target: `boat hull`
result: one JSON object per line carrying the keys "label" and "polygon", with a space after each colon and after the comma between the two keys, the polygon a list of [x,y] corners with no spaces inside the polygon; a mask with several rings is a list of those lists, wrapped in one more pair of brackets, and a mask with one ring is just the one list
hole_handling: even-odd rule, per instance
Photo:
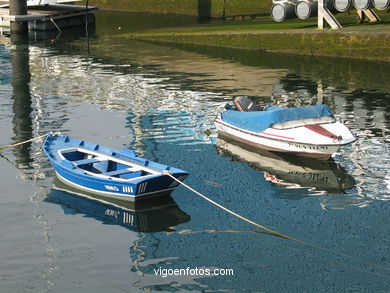
{"label": "boat hull", "polygon": [[[113,150],[109,148],[62,136],[53,136],[49,134],[46,140],[43,148],[53,167],[59,180],[68,185],[83,191],[92,193],[109,198],[118,199],[132,202],[159,196],[164,195],[169,195],[180,183],[164,173],[169,170],[170,174],[180,181],[184,180],[189,175],[185,171],[140,158],[136,156],[134,152],[127,150]],[[107,167],[113,165],[119,168],[115,170],[97,170],[99,164]],[[81,154],[89,157],[94,155],[94,158],[84,159],[76,158]]]}
{"label": "boat hull", "polygon": [[[177,186],[171,188],[161,189],[145,193],[140,194],[136,194],[126,193],[118,191],[108,191],[104,182],[98,183],[89,184],[84,181],[86,180],[79,180],[82,182],[76,183],[74,176],[67,176],[56,171],[56,175],[59,180],[63,183],[69,186],[80,190],[81,191],[88,192],[108,198],[113,199],[117,199],[132,202],[153,198],[161,196],[167,196],[171,194]],[[111,185],[108,185],[112,188],[116,188],[119,190],[129,190],[136,189],[136,187],[126,184],[121,186],[117,184],[114,185],[110,182]]]}
{"label": "boat hull", "polygon": [[341,144],[327,145],[319,145],[285,140],[276,138],[278,136],[268,134],[270,137],[236,127],[229,124],[222,120],[217,118],[215,122],[218,133],[220,136],[235,140],[253,147],[263,149],[270,151],[284,152],[302,156],[324,160],[328,159],[340,148]]}

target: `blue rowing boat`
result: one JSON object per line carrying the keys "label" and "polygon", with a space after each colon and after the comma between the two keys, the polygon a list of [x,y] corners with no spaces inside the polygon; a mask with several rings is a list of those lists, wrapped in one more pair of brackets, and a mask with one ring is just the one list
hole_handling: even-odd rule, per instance
{"label": "blue rowing boat", "polygon": [[65,136],[58,134],[49,133],[46,138],[43,147],[44,152],[48,157],[59,179],[64,183],[82,190],[95,193],[104,196],[123,200],[134,201],[169,194],[177,187],[179,183],[164,173],[168,172],[180,181],[182,181],[188,176],[187,172],[179,169],[161,164],[138,157],[134,151],[128,149],[114,150],[110,148]]}

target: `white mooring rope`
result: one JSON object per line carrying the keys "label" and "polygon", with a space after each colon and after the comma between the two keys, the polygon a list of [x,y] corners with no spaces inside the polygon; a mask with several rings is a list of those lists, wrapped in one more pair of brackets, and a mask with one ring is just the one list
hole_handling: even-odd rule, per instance
{"label": "white mooring rope", "polygon": [[302,241],[283,234],[276,231],[270,229],[254,222],[234,212],[215,202],[199,192],[189,186],[176,178],[167,170],[166,170],[162,173],[170,177],[181,184],[188,189],[214,205],[237,217],[251,224],[269,232],[275,235],[286,239],[293,240],[298,242],[302,242]]}
{"label": "white mooring rope", "polygon": [[[170,177],[188,189],[196,194],[214,205],[235,216],[253,225],[271,233],[276,236],[297,242],[311,247],[325,251],[329,253],[345,257],[352,260],[362,263],[384,270],[389,271],[390,268],[371,262],[357,258],[353,256],[322,247],[318,245],[309,243],[303,240],[291,237],[268,228],[263,226],[248,219],[228,209],[208,198],[204,195],[194,189],[183,182],[174,177],[169,170],[164,170],[163,174]],[[376,275],[387,278],[390,278],[389,276],[381,274],[382,273],[372,272],[367,269],[360,269],[355,267],[355,269],[360,270]]]}
{"label": "white mooring rope", "polygon": [[45,134],[40,136],[21,142],[11,145],[2,147],[0,147],[0,151],[1,150],[14,147],[25,144],[29,142],[31,142],[42,138],[47,136],[49,134]]}

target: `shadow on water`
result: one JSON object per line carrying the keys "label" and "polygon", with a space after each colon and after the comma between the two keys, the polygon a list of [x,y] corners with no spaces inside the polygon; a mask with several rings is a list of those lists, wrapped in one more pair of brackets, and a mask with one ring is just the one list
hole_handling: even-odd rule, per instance
{"label": "shadow on water", "polygon": [[[60,35],[58,31],[52,31],[48,32],[30,32],[29,35],[15,34],[9,37],[10,57],[10,62],[12,66],[11,84],[13,90],[11,98],[13,103],[12,107],[13,117],[12,121],[13,129],[13,139],[14,143],[24,142],[34,137],[34,123],[41,123],[36,113],[44,109],[38,109],[37,96],[33,102],[30,86],[31,76],[30,63],[32,62],[30,56],[30,46],[35,42],[39,42],[45,46],[51,46]],[[31,163],[35,160],[32,157],[32,143],[28,142],[13,149],[15,156],[15,160],[18,168],[23,169],[32,169]],[[85,28],[79,28],[66,30],[62,33],[61,42],[66,42],[77,36],[85,36]],[[94,34],[94,28],[90,26],[90,33]],[[59,120],[54,124],[62,124]],[[58,125],[55,129],[59,129]]]}
{"label": "shadow on water", "polygon": [[87,47],[88,45],[89,38],[96,38],[96,26],[90,24],[86,27],[82,26],[74,27],[67,28],[61,31],[56,30],[44,31],[29,31],[29,39],[31,44],[38,44],[42,46],[52,47],[57,44],[69,43],[76,40],[85,39]]}
{"label": "shadow on water", "polygon": [[174,231],[177,225],[190,221],[191,217],[180,209],[171,196],[164,196],[154,199],[134,203],[102,197],[92,193],[88,193],[78,190],[67,185],[55,178],[53,185],[45,201],[61,205],[65,214],[84,214],[108,225],[119,225],[136,232],[149,232]]}
{"label": "shadow on water", "polygon": [[221,58],[228,60],[239,62],[244,65],[255,66],[278,69],[290,69],[302,76],[309,77],[316,76],[318,79],[327,80],[340,85],[344,84],[351,85],[357,88],[382,88],[386,90],[390,90],[390,85],[385,82],[390,71],[389,65],[385,62],[380,62],[368,61],[344,58],[280,54],[267,52],[263,51],[214,47],[198,45],[181,44],[166,44],[176,48],[207,55],[214,58]]}
{"label": "shadow on water", "polygon": [[[15,34],[11,39],[12,46],[10,51],[12,67],[12,78],[11,82],[13,90],[12,98],[13,102],[13,128],[14,134],[13,139],[15,143],[31,139],[33,134],[32,115],[33,110],[29,84],[30,82],[29,47],[28,35],[26,36]],[[14,149],[17,164],[19,168],[30,168],[30,165],[33,160],[30,155],[31,151],[31,142]]]}
{"label": "shadow on water", "polygon": [[348,174],[340,165],[333,161],[323,161],[281,153],[274,152],[258,149],[220,137],[218,137],[216,147],[220,154],[229,157],[233,160],[245,162],[252,168],[262,171],[266,180],[283,187],[291,189],[304,188],[314,188],[320,192],[325,191],[329,193],[344,193],[345,190],[353,188],[355,184],[353,177]]}
{"label": "shadow on water", "polygon": [[[379,62],[370,62],[359,60],[306,56],[295,56],[248,50],[209,47],[193,45],[159,45],[135,41],[123,36],[112,36],[106,27],[87,39],[82,37],[72,42],[67,42],[65,37],[46,41],[46,45],[56,50],[60,53],[87,55],[93,63],[110,65],[110,70],[122,74],[148,74],[152,77],[161,78],[159,83],[166,86],[174,86],[183,90],[202,91],[205,87],[229,95],[246,95],[254,97],[261,104],[283,103],[288,106],[323,103],[328,103],[335,112],[352,112],[361,106],[357,101],[362,101],[367,112],[361,115],[369,116],[372,111],[379,111],[384,113],[384,119],[381,123],[390,128],[389,113],[390,104],[388,103],[390,88],[387,79],[390,70],[387,64]],[[210,66],[210,60],[214,60],[214,64]]]}

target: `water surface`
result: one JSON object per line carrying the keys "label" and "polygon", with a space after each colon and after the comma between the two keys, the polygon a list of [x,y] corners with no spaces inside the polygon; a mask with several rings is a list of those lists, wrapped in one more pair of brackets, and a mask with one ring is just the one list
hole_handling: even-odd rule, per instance
{"label": "water surface", "polygon": [[[389,138],[389,108],[390,90],[387,81],[390,70],[389,64],[336,59],[310,58],[256,52],[198,47],[169,47],[133,41],[122,33],[132,31],[126,14],[120,12],[110,27],[113,12],[98,13],[98,26],[96,32],[54,36],[30,36],[30,43],[12,43],[6,38],[0,46],[0,117],[1,145],[7,145],[51,131],[63,131],[75,137],[117,148],[128,147],[153,160],[190,171],[187,183],[217,202],[260,224],[306,242],[301,243],[270,235],[218,209],[181,186],[168,199],[136,207],[93,199],[58,184],[52,169],[37,143],[0,151],[1,184],[0,285],[2,292],[133,292],[139,291],[188,292],[384,292],[390,287],[389,224],[390,173]],[[257,152],[217,137],[212,121],[226,102],[236,95],[248,95],[262,105],[271,104],[290,106],[327,103],[358,137],[358,142],[340,149],[332,162],[320,162],[265,152]],[[157,276],[155,269],[183,269],[188,268],[232,268],[235,275],[214,277],[190,276]],[[136,16],[134,29],[187,24],[196,20],[159,21],[143,26],[139,22],[146,17]]]}

